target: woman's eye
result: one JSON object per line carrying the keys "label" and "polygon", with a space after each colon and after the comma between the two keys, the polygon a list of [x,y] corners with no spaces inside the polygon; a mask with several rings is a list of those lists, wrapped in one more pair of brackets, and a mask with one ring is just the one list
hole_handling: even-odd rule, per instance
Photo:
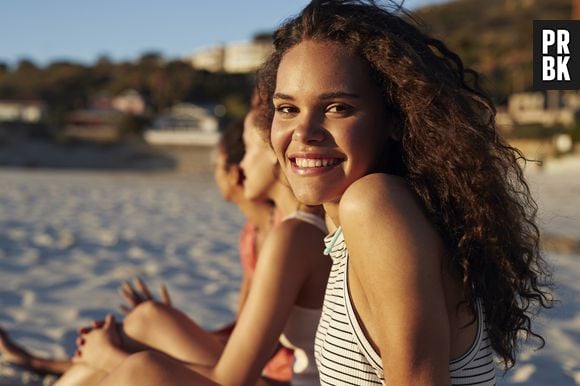
{"label": "woman's eye", "polygon": [[334,104],[327,107],[327,113],[334,114],[346,115],[350,113],[352,109],[350,106],[343,104]]}
{"label": "woman's eye", "polygon": [[288,105],[281,105],[275,107],[275,112],[278,114],[285,115],[289,115],[293,114],[297,112],[297,110],[294,106]]}

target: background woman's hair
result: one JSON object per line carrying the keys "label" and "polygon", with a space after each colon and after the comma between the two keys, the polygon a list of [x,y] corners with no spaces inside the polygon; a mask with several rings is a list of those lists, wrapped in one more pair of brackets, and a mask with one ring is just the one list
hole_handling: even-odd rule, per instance
{"label": "background woman's hair", "polygon": [[[389,171],[404,176],[422,204],[425,212],[436,228],[447,246],[451,260],[451,272],[461,280],[468,295],[468,304],[473,307],[477,298],[481,298],[485,310],[492,347],[508,369],[515,365],[520,333],[538,338],[544,345],[544,339],[531,329],[531,316],[542,307],[551,307],[552,301],[549,286],[550,274],[540,252],[538,227],[534,224],[537,208],[523,175],[522,167],[526,161],[521,152],[507,144],[496,131],[494,105],[481,89],[476,72],[464,68],[462,61],[440,41],[421,32],[411,17],[395,4],[380,5],[378,1],[336,0],[320,0],[311,2],[298,16],[285,22],[277,31],[274,39],[275,51],[258,74],[258,87],[264,127],[269,127],[273,116],[272,96],[276,85],[277,70],[284,53],[303,40],[335,41],[367,62],[371,77],[382,90],[386,108],[392,118],[393,125],[385,130],[401,130],[401,139],[398,156],[401,166],[392,167]],[[385,154],[385,159],[392,163],[392,154]]]}
{"label": "background woman's hair", "polygon": [[225,154],[226,158],[225,168],[228,169],[233,166],[239,165],[245,154],[245,149],[242,137],[243,137],[244,124],[244,120],[235,120],[230,123],[223,132],[218,143],[218,149]]}

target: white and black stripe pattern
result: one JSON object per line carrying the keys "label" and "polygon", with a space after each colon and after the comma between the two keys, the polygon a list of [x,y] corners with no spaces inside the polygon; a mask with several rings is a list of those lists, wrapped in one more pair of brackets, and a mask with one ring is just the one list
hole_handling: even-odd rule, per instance
{"label": "white and black stripe pattern", "polygon": [[[340,227],[334,235],[327,236],[325,240],[333,262],[326,290],[321,319],[318,328],[315,343],[316,361],[320,375],[321,385],[341,386],[346,385],[364,386],[371,385],[385,385],[381,358],[372,347],[358,322],[348,292],[347,277],[348,252]],[[478,331],[474,344],[463,356],[450,363],[450,374],[453,385],[473,385],[484,386],[495,385],[495,366],[493,360],[493,354],[485,326],[485,314],[478,301]]]}

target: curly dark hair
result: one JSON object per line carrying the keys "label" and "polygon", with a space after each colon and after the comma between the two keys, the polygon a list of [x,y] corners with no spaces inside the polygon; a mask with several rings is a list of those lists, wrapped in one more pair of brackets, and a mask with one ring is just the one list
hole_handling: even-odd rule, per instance
{"label": "curly dark hair", "polygon": [[221,136],[218,143],[218,149],[224,153],[226,157],[225,168],[228,169],[235,165],[239,165],[245,154],[245,148],[243,140],[244,120],[242,119],[238,119],[233,121],[226,127]]}
{"label": "curly dark hair", "polygon": [[515,364],[521,335],[538,338],[542,347],[544,338],[532,330],[531,321],[537,311],[552,306],[549,270],[541,254],[539,230],[535,223],[537,208],[523,175],[526,160],[521,152],[507,144],[498,133],[495,124],[495,109],[491,100],[481,89],[477,73],[465,68],[460,58],[441,42],[422,32],[413,18],[395,3],[381,4],[375,1],[339,0],[314,0],[299,15],[285,22],[276,32],[274,38],[275,51],[258,73],[258,87],[264,118],[269,128],[273,115],[272,97],[276,84],[277,69],[284,54],[303,40],[337,42],[366,61],[372,78],[382,89],[386,109],[401,132],[398,156],[399,164],[387,171],[403,176],[419,199],[426,214],[441,236],[450,254],[450,271],[460,279],[466,292],[468,306],[474,307],[477,298],[481,299],[486,315],[492,347],[507,370]]}

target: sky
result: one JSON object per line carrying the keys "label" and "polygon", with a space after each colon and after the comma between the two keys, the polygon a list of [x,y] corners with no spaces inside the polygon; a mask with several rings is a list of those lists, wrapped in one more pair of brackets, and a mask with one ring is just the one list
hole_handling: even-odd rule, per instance
{"label": "sky", "polygon": [[[0,62],[13,66],[21,59],[29,59],[42,66],[57,60],[65,60],[91,64],[100,56],[106,56],[115,61],[132,60],[147,52],[157,52],[168,58],[179,58],[187,56],[204,47],[236,41],[250,40],[258,32],[271,32],[286,18],[297,13],[307,4],[307,0],[155,0],[3,0],[0,6]],[[447,0],[405,0],[405,7],[412,10],[424,5],[444,2]]]}

